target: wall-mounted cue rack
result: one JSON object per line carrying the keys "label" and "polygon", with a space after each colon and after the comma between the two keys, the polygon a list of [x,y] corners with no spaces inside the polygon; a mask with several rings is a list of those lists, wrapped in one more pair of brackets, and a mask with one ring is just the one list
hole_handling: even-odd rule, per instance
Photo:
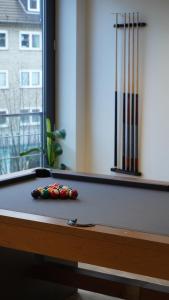
{"label": "wall-mounted cue rack", "polygon": [[115,33],[115,100],[114,145],[114,166],[111,171],[130,175],[139,176],[141,175],[139,168],[139,50],[139,30],[147,25],[140,21],[140,16],[138,12],[133,12],[131,13],[115,13],[116,21],[114,25]]}

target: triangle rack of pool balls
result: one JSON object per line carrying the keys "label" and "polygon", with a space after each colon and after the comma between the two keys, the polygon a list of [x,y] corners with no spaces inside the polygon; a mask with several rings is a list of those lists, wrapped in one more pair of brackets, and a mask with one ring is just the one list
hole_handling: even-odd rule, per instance
{"label": "triangle rack of pool balls", "polygon": [[77,190],[75,190],[68,186],[61,185],[57,183],[56,183],[43,187],[39,187],[31,192],[32,197],[35,199],[40,199],[38,198],[45,199],[76,199],[78,195],[78,194]]}

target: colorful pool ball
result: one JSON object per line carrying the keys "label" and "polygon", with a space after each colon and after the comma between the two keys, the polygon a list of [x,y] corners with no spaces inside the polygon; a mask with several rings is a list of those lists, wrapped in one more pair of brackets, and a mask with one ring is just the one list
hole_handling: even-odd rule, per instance
{"label": "colorful pool ball", "polygon": [[58,199],[60,195],[60,193],[58,189],[53,189],[50,191],[50,195],[52,199]]}
{"label": "colorful pool ball", "polygon": [[68,190],[64,189],[61,189],[60,192],[60,197],[61,199],[65,199],[68,198]]}
{"label": "colorful pool ball", "polygon": [[43,189],[43,191],[41,193],[41,197],[44,199],[48,199],[49,197],[49,193],[48,189]]}

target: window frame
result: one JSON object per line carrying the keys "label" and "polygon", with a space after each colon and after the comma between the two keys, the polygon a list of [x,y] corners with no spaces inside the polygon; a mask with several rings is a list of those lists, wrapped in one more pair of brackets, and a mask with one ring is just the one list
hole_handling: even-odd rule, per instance
{"label": "window frame", "polygon": [[[23,89],[31,89],[42,88],[42,70],[38,69],[23,69],[19,71],[19,76],[20,88]],[[36,73],[35,72],[39,73],[40,83],[39,85],[32,85],[32,73]],[[22,85],[22,81],[21,79],[22,73],[25,73],[23,72],[27,73],[26,72],[29,73],[29,85]]]}
{"label": "window frame", "polygon": [[[19,31],[19,49],[23,51],[41,51],[42,49],[42,33],[39,31]],[[29,47],[23,47],[22,45],[22,41],[21,36],[24,34],[29,35]],[[39,47],[32,47],[32,36],[35,35],[39,35]]]}
{"label": "window frame", "polygon": [[5,73],[6,75],[6,85],[2,87],[0,85],[0,90],[9,89],[9,75],[8,70],[0,70],[0,73]]}
{"label": "window frame", "polygon": [[36,9],[32,8],[31,7],[31,0],[28,0],[28,1],[27,5],[28,3],[27,7],[28,11],[32,13],[40,13],[40,0],[36,0],[37,4],[37,8]]}
{"label": "window frame", "polygon": [[0,50],[3,51],[4,50],[8,50],[8,31],[6,30],[0,30],[0,34],[1,33],[5,34],[5,47],[1,47],[0,45]]}
{"label": "window frame", "polygon": [[[43,35],[43,99],[44,117],[50,118],[52,126],[52,130],[55,123],[55,119],[56,103],[57,99],[56,98],[56,90],[57,90],[56,86],[57,84],[55,67],[56,69],[56,62],[55,58],[56,54],[56,26],[57,28],[56,19],[56,9],[57,4],[55,0],[44,0],[42,12],[43,24],[43,31],[42,29]],[[44,133],[45,131],[45,124],[44,126]]]}

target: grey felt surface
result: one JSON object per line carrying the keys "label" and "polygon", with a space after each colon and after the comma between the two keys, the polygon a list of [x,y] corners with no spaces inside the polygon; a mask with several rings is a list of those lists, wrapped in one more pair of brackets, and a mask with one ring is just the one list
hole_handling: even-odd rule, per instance
{"label": "grey felt surface", "polygon": [[[78,223],[90,223],[106,225],[114,227],[165,235],[169,235],[169,192],[161,191],[146,190],[137,188],[123,187],[102,184],[72,181],[50,178],[48,178],[39,178],[25,181],[18,184],[12,184],[2,188],[0,188],[0,209],[14,210],[15,211],[46,216],[66,219],[73,218],[78,218]],[[79,195],[77,200],[36,200],[32,198],[31,191],[39,186],[44,186],[56,182],[65,185],[69,185],[78,190]]]}

